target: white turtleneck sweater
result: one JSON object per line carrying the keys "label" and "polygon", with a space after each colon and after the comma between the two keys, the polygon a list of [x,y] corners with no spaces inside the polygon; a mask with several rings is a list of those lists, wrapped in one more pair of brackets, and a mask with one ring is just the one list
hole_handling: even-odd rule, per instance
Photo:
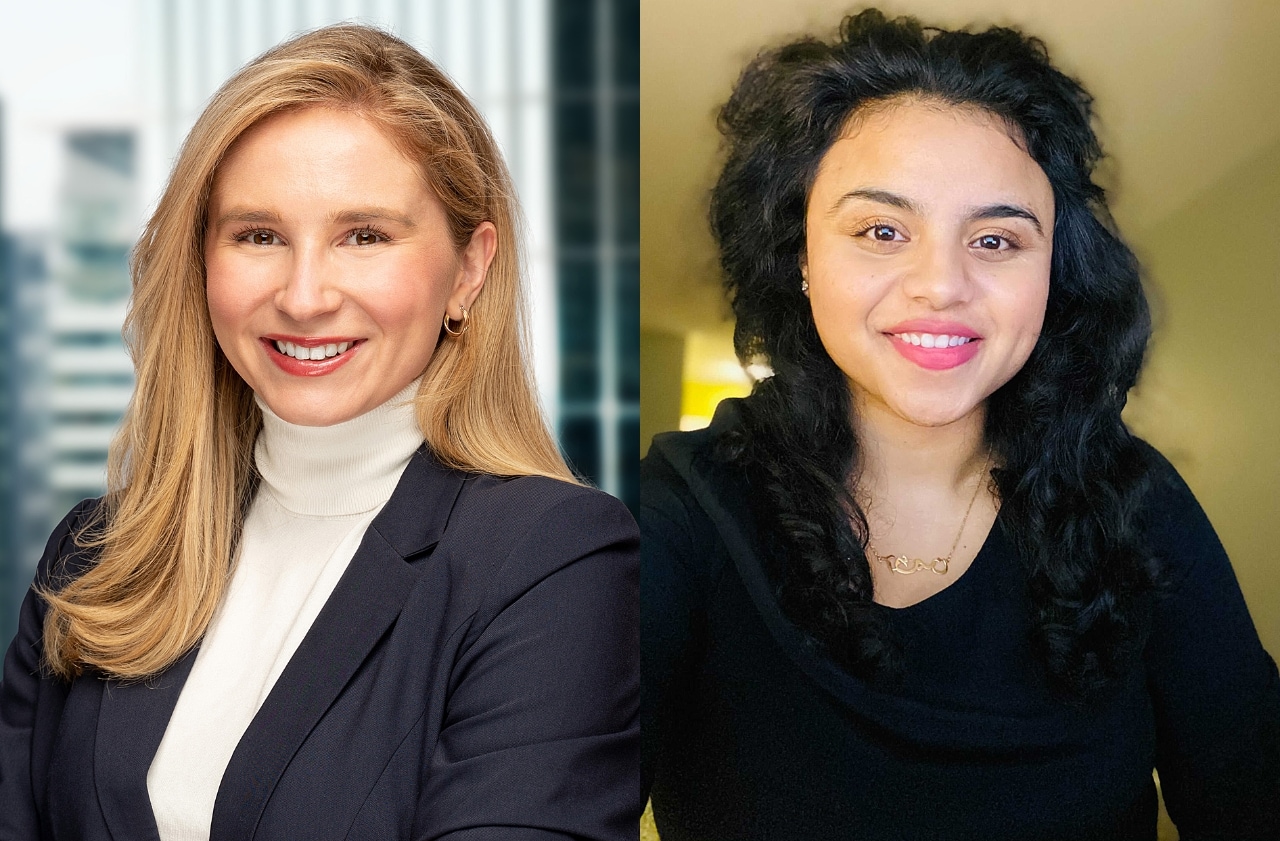
{"label": "white turtleneck sweater", "polygon": [[417,388],[417,380],[382,406],[347,422],[327,427],[304,427],[285,422],[258,400],[265,421],[254,452],[261,482],[245,521],[236,567],[220,605],[208,629],[146,778],[161,841],[208,841],[216,792],[234,749],[346,569],[367,528],[388,499],[422,438],[410,401]]}

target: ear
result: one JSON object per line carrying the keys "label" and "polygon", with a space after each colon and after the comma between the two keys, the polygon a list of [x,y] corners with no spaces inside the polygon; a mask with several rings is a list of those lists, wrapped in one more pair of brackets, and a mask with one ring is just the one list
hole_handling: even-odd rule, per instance
{"label": "ear", "polygon": [[802,293],[808,298],[808,274],[807,251],[803,251],[798,257],[798,264],[802,278]]}
{"label": "ear", "polygon": [[498,232],[493,222],[486,221],[479,224],[473,232],[470,240],[459,254],[460,265],[447,308],[448,314],[458,313],[461,307],[469,309],[483,287],[489,267],[495,255],[498,242]]}

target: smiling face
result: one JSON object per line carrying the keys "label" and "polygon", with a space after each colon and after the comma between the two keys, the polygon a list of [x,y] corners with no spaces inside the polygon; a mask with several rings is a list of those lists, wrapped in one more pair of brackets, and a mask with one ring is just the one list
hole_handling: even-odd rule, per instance
{"label": "smiling face", "polygon": [[216,173],[208,211],[208,231],[204,245],[209,310],[216,339],[233,367],[275,414],[296,425],[325,426],[347,421],[385,402],[423,373],[434,352],[446,311],[456,319],[479,293],[497,242],[493,224],[482,223],[461,251],[454,246],[444,209],[419,171],[373,123],[353,112],[314,108],[271,116],[238,138]]}
{"label": "smiling face", "polygon": [[807,248],[802,263],[815,324],[826,351],[846,375],[861,415],[883,411],[918,426],[937,426],[979,418],[986,399],[1023,367],[1036,342],[1043,322],[1049,286],[1054,208],[1051,183],[1002,121],[986,112],[904,99],[858,115],[823,158],[809,197],[806,219]]}

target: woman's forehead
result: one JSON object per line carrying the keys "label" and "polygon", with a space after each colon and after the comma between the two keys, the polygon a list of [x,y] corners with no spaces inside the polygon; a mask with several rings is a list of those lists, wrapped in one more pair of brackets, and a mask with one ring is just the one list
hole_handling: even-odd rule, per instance
{"label": "woman's forehead", "polygon": [[1002,117],[974,106],[956,106],[936,100],[915,97],[876,103],[854,114],[821,160],[809,201],[821,203],[825,213],[845,194],[878,192],[904,195],[923,207],[954,202],[972,204],[1014,199],[1037,206],[1038,212],[1052,214],[1053,190],[1040,165],[1026,152],[1021,136]]}
{"label": "woman's forehead", "polygon": [[1000,130],[1017,146],[1029,154],[1026,138],[1020,126],[1015,122],[977,103],[953,102],[936,95],[920,92],[908,92],[880,99],[865,101],[847,115],[841,124],[835,139],[837,141],[856,134],[865,124],[891,120],[895,114],[905,111],[914,112],[926,112],[966,119]]}
{"label": "woman's forehead", "polygon": [[434,198],[417,163],[406,158],[400,148],[377,123],[350,109],[311,108],[274,114],[251,127],[236,140],[214,174],[209,211],[215,218],[233,206],[243,205],[256,209],[309,206],[316,210],[370,206],[399,207],[407,211]]}

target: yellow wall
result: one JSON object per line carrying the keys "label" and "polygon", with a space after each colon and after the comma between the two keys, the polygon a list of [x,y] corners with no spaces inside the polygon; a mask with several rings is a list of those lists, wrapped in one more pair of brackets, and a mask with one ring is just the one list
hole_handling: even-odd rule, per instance
{"label": "yellow wall", "polygon": [[1280,190],[1280,145],[1280,141],[1227,175],[1159,224],[1133,238],[1153,286],[1158,328],[1152,357],[1126,416],[1133,427],[1172,460],[1207,511],[1229,553],[1264,644],[1273,655],[1280,654],[1280,386]]}
{"label": "yellow wall", "polygon": [[640,453],[644,456],[654,433],[677,429],[682,410],[681,402],[682,392],[681,374],[684,361],[685,336],[654,330],[642,330],[640,336],[641,382]]}
{"label": "yellow wall", "polygon": [[742,397],[750,393],[751,381],[737,360],[733,350],[731,329],[711,331],[693,331],[687,334],[683,364],[680,429],[687,430],[702,428],[709,424],[719,402],[725,398]]}

